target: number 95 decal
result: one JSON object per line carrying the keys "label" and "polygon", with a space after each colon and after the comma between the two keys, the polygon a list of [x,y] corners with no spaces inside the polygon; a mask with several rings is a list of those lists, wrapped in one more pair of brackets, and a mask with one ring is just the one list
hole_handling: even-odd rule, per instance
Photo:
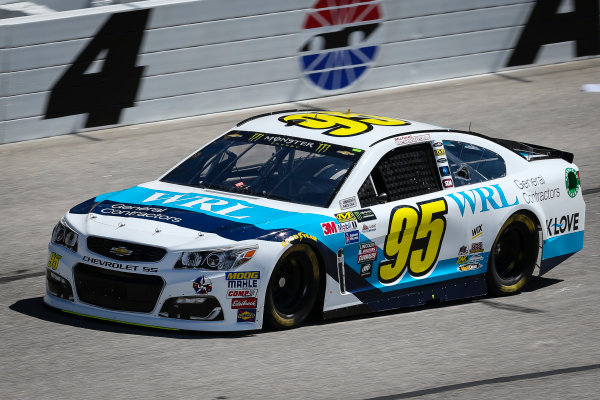
{"label": "number 95 decal", "polygon": [[406,121],[376,116],[360,114],[344,114],[340,112],[311,112],[307,113],[289,115],[279,118],[279,121],[289,124],[294,124],[305,128],[312,129],[327,130],[322,134],[334,136],[352,136],[362,134],[371,131],[374,125],[385,126],[394,126],[411,125]]}
{"label": "number 95 decal", "polygon": [[423,202],[418,204],[418,210],[410,206],[400,206],[393,209],[390,220],[388,234],[385,239],[384,254],[388,260],[380,263],[378,276],[381,283],[386,284],[394,284],[399,282],[408,269],[410,275],[414,277],[422,277],[428,275],[434,267],[438,258],[446,227],[447,202],[441,198],[431,201]]}

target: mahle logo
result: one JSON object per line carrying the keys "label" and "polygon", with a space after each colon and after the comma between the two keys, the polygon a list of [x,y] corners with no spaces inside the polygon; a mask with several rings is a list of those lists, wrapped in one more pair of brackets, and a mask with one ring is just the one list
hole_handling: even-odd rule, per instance
{"label": "mahle logo", "polygon": [[317,87],[328,91],[342,89],[352,84],[358,79],[371,67],[378,52],[379,47],[376,37],[378,33],[382,16],[381,7],[378,0],[318,0],[314,5],[312,10],[307,14],[302,26],[303,32],[307,38],[300,49],[300,67],[306,78]]}

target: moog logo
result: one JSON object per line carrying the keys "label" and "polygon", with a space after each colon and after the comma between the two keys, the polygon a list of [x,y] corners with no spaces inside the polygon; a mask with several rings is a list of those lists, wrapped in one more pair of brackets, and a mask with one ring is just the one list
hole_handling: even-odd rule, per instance
{"label": "moog logo", "polygon": [[307,79],[319,88],[327,90],[336,90],[345,88],[353,83],[364,74],[374,61],[379,47],[374,39],[378,30],[382,14],[378,1],[370,0],[318,0],[311,11],[307,15],[302,26],[306,33],[310,35],[301,48],[300,65]]}

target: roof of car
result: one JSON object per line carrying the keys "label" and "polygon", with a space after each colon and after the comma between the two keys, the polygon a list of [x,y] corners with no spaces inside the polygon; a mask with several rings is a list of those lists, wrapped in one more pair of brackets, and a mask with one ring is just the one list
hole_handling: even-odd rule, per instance
{"label": "roof of car", "polygon": [[448,130],[439,126],[403,119],[384,117],[346,112],[315,110],[288,110],[258,115],[247,119],[237,124],[236,129],[247,131],[254,131],[262,133],[269,133],[322,141],[345,146],[366,148],[378,142],[391,137],[425,131]]}

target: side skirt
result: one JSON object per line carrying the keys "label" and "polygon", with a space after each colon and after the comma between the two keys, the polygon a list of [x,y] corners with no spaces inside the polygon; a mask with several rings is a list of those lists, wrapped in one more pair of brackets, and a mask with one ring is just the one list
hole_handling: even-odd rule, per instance
{"label": "side skirt", "polygon": [[462,278],[450,280],[433,284],[414,287],[391,292],[384,294],[382,293],[380,298],[362,304],[325,311],[323,314],[324,319],[340,318],[355,315],[387,310],[420,306],[433,301],[449,301],[480,296],[487,294],[487,288],[485,274],[478,274]]}

